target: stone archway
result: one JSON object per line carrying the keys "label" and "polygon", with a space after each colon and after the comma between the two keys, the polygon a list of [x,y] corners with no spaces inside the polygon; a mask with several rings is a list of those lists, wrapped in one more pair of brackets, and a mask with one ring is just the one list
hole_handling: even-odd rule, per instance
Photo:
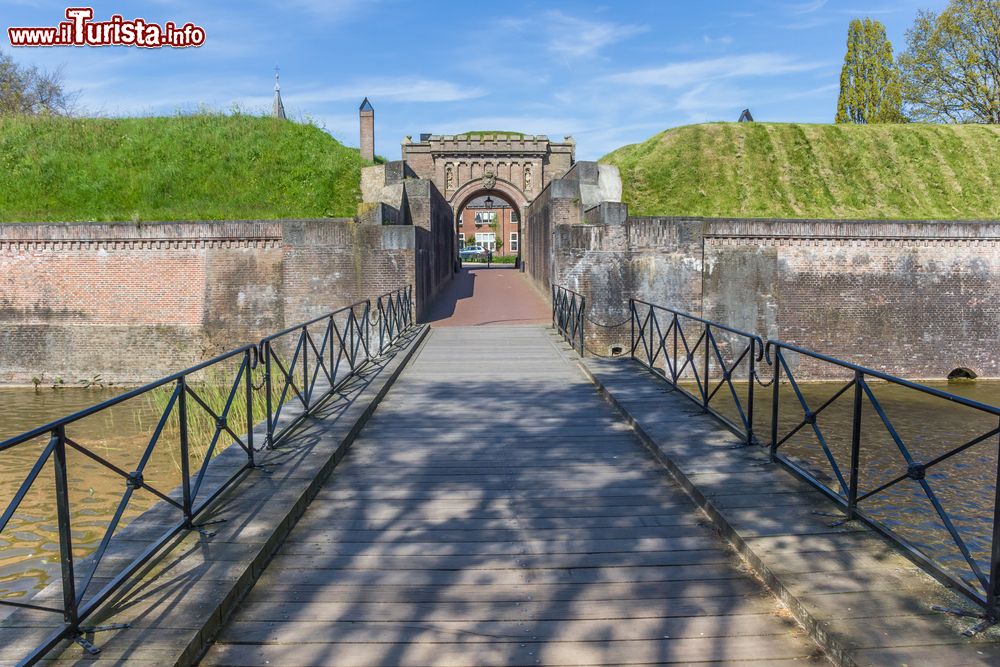
{"label": "stone archway", "polygon": [[554,179],[562,178],[573,166],[575,159],[575,142],[569,135],[561,142],[551,141],[545,136],[509,132],[473,133],[456,135],[421,134],[418,142],[407,136],[402,145],[403,160],[408,171],[418,178],[431,180],[452,208],[455,221],[471,200],[484,194],[495,193],[518,211],[518,259],[524,256],[521,250],[527,229],[524,218],[525,207]]}
{"label": "stone archway", "polygon": [[[483,179],[476,181],[470,181],[457,190],[452,200],[452,208],[454,215],[455,230],[457,234],[465,233],[468,240],[470,231],[463,228],[463,218],[467,208],[477,200],[487,196],[503,202],[499,207],[502,219],[508,219],[503,216],[503,210],[509,208],[516,217],[513,227],[509,222],[500,224],[500,238],[509,255],[511,251],[516,253],[515,266],[521,267],[524,232],[524,212],[528,201],[522,192],[514,185],[506,181],[493,178]],[[510,231],[516,231],[517,248],[510,247],[515,240]]]}

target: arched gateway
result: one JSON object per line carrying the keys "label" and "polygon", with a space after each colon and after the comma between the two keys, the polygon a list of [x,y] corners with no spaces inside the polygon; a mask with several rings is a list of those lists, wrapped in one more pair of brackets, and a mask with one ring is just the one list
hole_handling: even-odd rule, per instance
{"label": "arched gateway", "polygon": [[[420,141],[414,142],[409,137],[402,143],[402,157],[407,167],[416,177],[431,180],[448,202],[455,216],[456,234],[461,233],[462,212],[473,202],[480,203],[485,199],[504,201],[515,215],[518,228],[516,253],[520,256],[524,208],[553,180],[564,176],[575,161],[575,141],[568,135],[563,142],[553,142],[544,136],[484,133],[456,135],[421,135]],[[515,251],[508,234],[506,248]]]}

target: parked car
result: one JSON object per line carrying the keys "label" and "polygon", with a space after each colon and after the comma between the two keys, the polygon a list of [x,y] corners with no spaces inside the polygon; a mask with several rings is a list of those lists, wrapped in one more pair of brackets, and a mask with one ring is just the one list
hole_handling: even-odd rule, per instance
{"label": "parked car", "polygon": [[459,251],[459,258],[464,261],[479,260],[485,260],[488,251],[481,245],[470,245],[472,246],[467,246]]}

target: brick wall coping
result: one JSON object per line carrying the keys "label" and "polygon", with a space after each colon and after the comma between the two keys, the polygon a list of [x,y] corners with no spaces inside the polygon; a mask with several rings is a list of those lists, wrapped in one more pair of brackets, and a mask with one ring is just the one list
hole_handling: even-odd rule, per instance
{"label": "brick wall coping", "polygon": [[347,218],[295,219],[276,220],[247,220],[192,222],[145,222],[138,224],[126,222],[92,223],[0,223],[0,244],[11,243],[51,242],[56,241],[85,243],[98,242],[117,242],[232,241],[236,242],[255,241],[282,241],[282,224],[292,222],[319,222],[340,223],[352,221]]}
{"label": "brick wall coping", "polygon": [[752,237],[838,239],[856,238],[889,239],[1000,239],[1000,221],[951,221],[931,220],[921,221],[907,220],[753,219],[687,217],[665,217],[628,217],[628,224],[666,222],[701,222],[704,226],[703,233],[704,237]]}

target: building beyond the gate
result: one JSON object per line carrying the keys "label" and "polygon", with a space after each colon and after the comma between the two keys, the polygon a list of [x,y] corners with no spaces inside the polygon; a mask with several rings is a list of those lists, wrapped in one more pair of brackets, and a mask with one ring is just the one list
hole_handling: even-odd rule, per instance
{"label": "building beyond the gate", "polygon": [[402,145],[402,158],[407,166],[417,177],[432,181],[452,207],[456,214],[472,199],[485,193],[501,196],[522,213],[525,205],[531,201],[554,179],[562,178],[575,162],[575,141],[568,135],[563,142],[551,142],[548,137],[504,133],[499,134],[423,135],[416,142],[407,138]]}

